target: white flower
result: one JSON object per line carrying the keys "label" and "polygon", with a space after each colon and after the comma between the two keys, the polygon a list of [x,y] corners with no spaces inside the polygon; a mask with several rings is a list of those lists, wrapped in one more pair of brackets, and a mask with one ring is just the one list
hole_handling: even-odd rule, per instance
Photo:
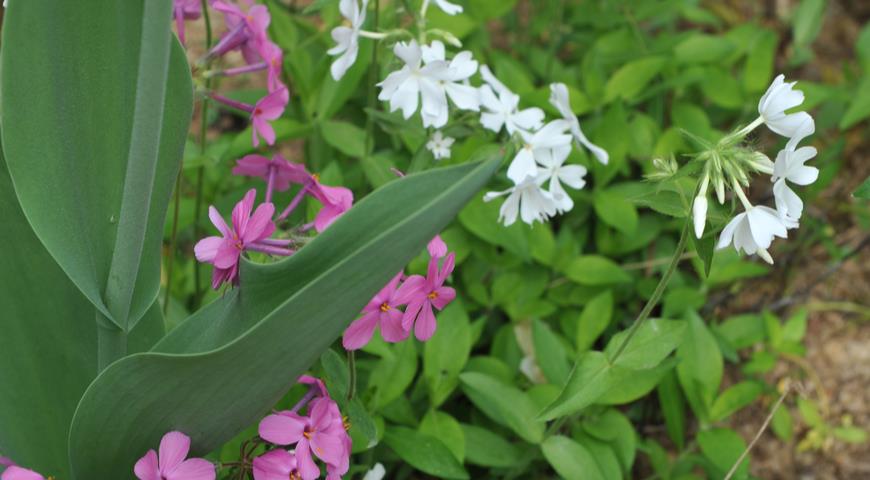
{"label": "white flower", "polygon": [[571,145],[571,136],[565,133],[569,126],[564,120],[556,120],[548,123],[535,133],[520,131],[525,143],[519,150],[508,168],[507,175],[515,184],[521,183],[528,177],[537,177],[538,171],[536,160],[546,154],[547,150]]}
{"label": "white flower", "polygon": [[756,254],[769,263],[773,263],[771,256],[767,251],[774,237],[787,238],[787,232],[786,227],[776,210],[765,206],[750,206],[744,212],[739,214],[728,223],[721,233],[717,248],[724,248],[733,242],[734,247],[739,253],[742,249],[748,255]]}
{"label": "white flower", "polygon": [[331,74],[335,80],[340,80],[354,63],[358,55],[360,30],[365,21],[368,0],[362,0],[362,9],[356,0],[340,0],[339,9],[345,19],[349,22],[350,26],[341,25],[333,29],[331,34],[336,46],[327,51],[328,55],[341,55],[331,64]]}
{"label": "white flower", "polygon": [[549,179],[549,192],[555,203],[558,213],[570,211],[573,207],[573,201],[562,185],[563,183],[574,189],[582,189],[585,185],[584,177],[588,170],[580,165],[563,165],[570,153],[571,145],[565,146],[543,151],[536,158],[542,169],[537,182],[542,183]]}
{"label": "white flower", "polygon": [[785,111],[801,104],[805,98],[803,92],[792,89],[796,82],[784,83],[784,75],[780,74],[774,80],[759,102],[758,111],[765,124],[775,133],[790,138],[795,137],[806,121],[813,122],[812,118],[805,112],[786,114]]}
{"label": "white flower", "polygon": [[481,114],[481,122],[484,127],[498,133],[504,125],[509,134],[522,130],[530,131],[540,129],[543,123],[544,113],[541,109],[533,107],[519,111],[518,108],[520,97],[512,92],[493,76],[489,69],[485,65],[480,67],[481,76],[487,84],[480,87],[480,98],[481,106],[487,111]]}
{"label": "white flower", "polygon": [[700,239],[703,235],[705,227],[708,207],[708,201],[706,195],[699,195],[694,199],[693,206],[693,212],[694,230],[696,238]]}
{"label": "white flower", "polygon": [[[455,15],[463,11],[463,7],[459,5],[451,3],[446,0],[434,0],[435,5],[443,11],[449,15]],[[425,12],[429,2],[429,0],[424,0],[422,11]]]}
{"label": "white flower", "polygon": [[569,123],[571,133],[578,142],[584,146],[603,164],[608,164],[609,156],[605,150],[590,142],[583,132],[581,128],[578,120],[571,109],[568,90],[566,85],[562,83],[554,83],[550,85],[551,90],[550,103],[559,111],[565,120]]}
{"label": "white flower", "polygon": [[437,160],[449,158],[451,153],[450,149],[455,140],[453,137],[445,137],[440,130],[436,130],[432,135],[426,145],[426,148],[431,151],[435,159]]}
{"label": "white flower", "polygon": [[458,54],[449,63],[444,58],[444,44],[436,40],[431,46],[420,47],[414,39],[410,43],[398,43],[394,48],[395,54],[406,63],[400,70],[390,73],[379,85],[382,89],[378,98],[382,100],[389,100],[391,111],[402,109],[404,118],[408,119],[416,112],[419,101],[418,97],[422,99],[421,116],[425,127],[440,128],[446,124],[448,116],[447,96],[461,109],[479,110],[479,97],[476,89],[458,82],[468,79],[477,70],[477,62],[471,58],[471,53],[466,51]]}
{"label": "white flower", "polygon": [[799,196],[789,187],[786,181],[799,185],[808,185],[816,181],[820,171],[815,167],[805,166],[805,162],[816,156],[817,150],[810,146],[804,146],[795,150],[791,143],[779,152],[774,163],[771,181],[775,182],[773,189],[777,209],[783,219],[790,228],[795,228],[802,214],[803,203]]}
{"label": "white flower", "polygon": [[556,214],[557,208],[554,200],[551,194],[541,189],[541,183],[538,178],[528,177],[521,183],[507,190],[499,192],[489,192],[485,194],[483,201],[487,202],[504,195],[510,194],[499,210],[499,221],[504,221],[504,226],[509,226],[516,222],[518,214],[524,222],[530,225],[537,221],[543,222],[548,218]]}
{"label": "white flower", "polygon": [[363,480],[382,480],[384,477],[386,472],[384,467],[381,463],[377,463],[364,475]]}

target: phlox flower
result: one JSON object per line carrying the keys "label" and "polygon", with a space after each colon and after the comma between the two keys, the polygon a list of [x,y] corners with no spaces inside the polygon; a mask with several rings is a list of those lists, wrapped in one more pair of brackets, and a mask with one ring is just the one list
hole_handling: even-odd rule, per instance
{"label": "phlox flower", "polygon": [[793,89],[796,82],[784,83],[784,75],[780,74],[774,80],[760,100],[758,106],[758,110],[760,117],[770,130],[780,135],[790,138],[796,136],[805,122],[814,122],[807,112],[797,112],[788,114],[784,112],[804,102],[804,95],[802,91]]}
{"label": "phlox flower", "polygon": [[210,5],[216,10],[224,14],[224,20],[228,30],[215,46],[209,52],[210,57],[220,56],[239,47],[245,60],[249,65],[260,61],[259,44],[267,40],[267,29],[270,22],[270,15],[266,6],[262,5],[252,5],[247,12],[227,1],[221,0],[214,0]]}
{"label": "phlox flower", "polygon": [[257,45],[259,54],[266,66],[267,72],[267,85],[269,93],[281,90],[288,90],[281,80],[281,76],[283,68],[283,50],[276,44],[268,40],[264,40]]}
{"label": "phlox flower", "polygon": [[351,208],[353,201],[353,195],[352,191],[344,187],[325,186],[320,183],[316,176],[312,176],[314,180],[309,184],[308,189],[309,194],[319,201],[323,205],[314,220],[314,227],[318,233],[322,232],[345,212]]}
{"label": "phlox flower", "polygon": [[540,175],[549,180],[549,192],[553,199],[558,213],[570,211],[573,207],[573,201],[562,185],[563,183],[574,189],[582,189],[585,185],[584,177],[588,170],[580,165],[566,165],[564,164],[571,151],[570,145],[543,151],[537,158],[542,170]]}
{"label": "phlox flower", "polygon": [[445,257],[443,264],[439,270],[439,258],[433,258],[429,261],[427,276],[413,275],[407,278],[397,292],[395,301],[399,304],[407,305],[402,321],[402,327],[409,332],[413,325],[415,335],[418,340],[425,341],[432,337],[436,329],[436,322],[433,307],[440,311],[455,298],[456,294],[453,288],[444,286],[445,281],[454,269],[455,254],[451,253]]}
{"label": "phlox flower", "polygon": [[757,254],[767,262],[772,264],[773,260],[767,250],[770,246],[774,237],[787,238],[786,226],[781,219],[777,210],[764,206],[755,206],[749,205],[746,210],[733,218],[721,232],[717,248],[724,248],[733,242],[734,247],[738,252],[743,251],[748,255]]}
{"label": "phlox flower", "polygon": [[556,120],[548,123],[534,133],[520,131],[524,143],[515,156],[508,168],[507,175],[515,184],[521,184],[527,177],[538,177],[537,161],[551,149],[562,148],[571,144],[571,136],[565,133],[569,127],[568,122],[561,120]]}
{"label": "phlox flower", "polygon": [[339,10],[350,26],[343,25],[334,28],[330,34],[337,45],[326,52],[330,55],[341,55],[331,64],[331,74],[335,80],[340,80],[355,62],[359,49],[359,35],[366,18],[366,12],[368,0],[363,0],[361,9],[357,0],[341,0],[339,4]]}
{"label": "phlox flower", "polygon": [[518,214],[524,222],[530,225],[537,221],[543,222],[557,213],[556,201],[550,193],[541,189],[541,185],[547,178],[541,175],[535,177],[530,176],[510,189],[498,192],[487,192],[483,199],[486,203],[502,195],[509,195],[499,210],[499,221],[503,221],[505,226],[509,226],[516,222]]}
{"label": "phlox flower", "polygon": [[259,436],[270,443],[283,446],[296,445],[295,450],[298,472],[303,480],[311,480],[320,477],[320,470],[313,460],[312,454],[332,467],[330,474],[344,475],[349,467],[350,443],[341,415],[334,401],[327,397],[319,397],[312,400],[309,405],[309,416],[303,416],[291,411],[282,411],[268,416],[261,421],[258,428]]}
{"label": "phlox flower", "polygon": [[432,152],[434,158],[437,160],[449,158],[451,154],[451,148],[455,140],[454,138],[445,136],[443,134],[440,130],[436,130],[431,136],[429,140],[426,144],[426,148]]}
{"label": "phlox flower", "polygon": [[[446,0],[433,0],[436,6],[449,15],[455,15],[463,11],[463,7],[459,5],[450,2]],[[425,12],[427,6],[430,0],[424,0],[424,5],[422,9]]]}
{"label": "phlox flower", "polygon": [[252,133],[252,143],[254,147],[259,146],[259,138],[261,135],[268,145],[274,145],[276,139],[276,135],[273,127],[270,122],[275,120],[280,117],[283,113],[289,100],[289,95],[288,90],[284,87],[270,93],[261,99],[256,103],[251,111]]}
{"label": "phlox flower", "polygon": [[300,480],[303,478],[298,468],[298,462],[294,454],[282,449],[276,449],[268,452],[258,457],[253,460],[253,474],[255,480]]}
{"label": "phlox flower", "polygon": [[794,149],[794,145],[790,144],[778,154],[774,164],[771,180],[774,184],[773,189],[777,210],[784,219],[789,220],[789,226],[797,226],[796,222],[800,219],[803,209],[803,203],[799,196],[789,187],[787,181],[799,185],[805,186],[815,182],[819,174],[818,168],[805,165],[805,162],[816,156],[817,152],[814,147],[806,146]]}
{"label": "phlox flower", "polygon": [[504,127],[510,135],[518,131],[531,131],[540,129],[543,124],[544,112],[536,107],[518,110],[520,97],[511,91],[494,76],[487,66],[483,64],[480,68],[481,75],[486,84],[479,88],[481,107],[485,110],[481,115],[481,124],[486,128],[497,133]]}
{"label": "phlox flower", "polygon": [[179,39],[183,46],[186,42],[185,37],[185,20],[194,20],[200,18],[202,11],[202,5],[201,0],[173,0],[173,17],[176,21],[176,25]]}
{"label": "phlox flower", "polygon": [[[438,128],[446,124],[448,117],[448,109],[447,96],[459,109],[466,110],[479,111],[480,103],[479,93],[477,89],[467,84],[468,79],[478,70],[478,63],[469,51],[462,51],[454,56],[449,62],[445,70],[435,70],[434,75],[439,89],[433,92],[440,99],[432,105],[437,105],[438,111],[428,110],[425,103],[421,112],[424,126],[431,126]],[[421,47],[423,61],[428,64],[433,63],[446,62],[446,52],[443,42],[436,40],[429,45],[425,45]]]}
{"label": "phlox flower", "polygon": [[448,248],[446,244],[440,236],[441,235],[436,235],[427,245],[427,250],[431,258],[440,258],[444,257],[447,253]]}
{"label": "phlox flower", "polygon": [[250,154],[238,160],[232,171],[234,175],[258,177],[267,182],[266,202],[271,198],[271,190],[286,191],[292,183],[304,183],[309,176],[303,165],[289,161],[277,153],[272,159],[256,154]]}
{"label": "phlox flower", "polygon": [[139,480],[214,480],[216,476],[215,466],[206,460],[198,458],[185,459],[188,454],[190,446],[190,438],[181,432],[173,431],[164,435],[159,445],[159,454],[152,449],[147,452],[134,466],[134,473]]}
{"label": "phlox flower", "polygon": [[[0,476],[0,480],[47,480],[44,476],[34,471],[14,465],[9,461],[8,466]],[[2,462],[0,465],[4,465]]]}
{"label": "phlox flower", "polygon": [[380,326],[381,336],[388,342],[399,342],[408,337],[409,332],[402,328],[402,322],[403,312],[398,308],[399,304],[397,300],[397,289],[402,276],[401,271],[379,292],[372,299],[363,309],[361,317],[353,322],[344,333],[342,343],[344,348],[348,350],[355,350],[363,347],[369,342],[376,327]]}
{"label": "phlox flower", "polygon": [[606,165],[609,160],[609,155],[605,150],[589,141],[583,132],[580,126],[579,121],[571,108],[568,90],[566,85],[562,83],[554,83],[550,85],[551,90],[550,103],[555,107],[569,124],[569,128],[574,139],[591,152],[601,163]]}

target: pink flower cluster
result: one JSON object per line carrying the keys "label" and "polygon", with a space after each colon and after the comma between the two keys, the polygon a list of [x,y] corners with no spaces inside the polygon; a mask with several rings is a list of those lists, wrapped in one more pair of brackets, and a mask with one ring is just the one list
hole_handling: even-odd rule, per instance
{"label": "pink flower cluster", "polygon": [[[278,256],[289,256],[296,252],[290,247],[293,240],[270,238],[276,230],[276,223],[285,220],[307,195],[322,203],[322,207],[311,224],[302,225],[298,231],[303,232],[313,228],[320,233],[353,205],[353,194],[348,188],[321,185],[317,175],[308,173],[303,165],[290,162],[279,155],[270,159],[260,155],[248,155],[239,160],[233,170],[233,174],[263,178],[267,183],[265,202],[252,212],[257,190],[251,189],[235,207],[232,214],[232,226],[227,225],[215,207],[210,205],[209,217],[221,235],[204,238],[197,243],[194,249],[197,261],[213,264],[212,287],[217,290],[224,283],[237,285],[239,280],[239,262],[243,251],[253,251]],[[283,211],[275,217],[275,208],[272,201],[273,192],[288,190],[293,183],[301,185],[300,190]]]}
{"label": "pink flower cluster", "polygon": [[[312,480],[320,477],[321,471],[314,461],[315,457],[326,464],[327,480],[340,479],[348,470],[352,444],[347,431],[348,426],[336,403],[330,396],[322,381],[309,376],[304,376],[299,379],[300,383],[311,385],[311,389],[296,406],[290,410],[277,412],[264,418],[259,425],[258,432],[260,437],[275,446],[286,447],[295,446],[292,452],[284,448],[276,448],[267,452],[253,460],[253,472],[255,480],[282,480],[291,479]],[[298,412],[307,405],[307,415],[302,415]]]}

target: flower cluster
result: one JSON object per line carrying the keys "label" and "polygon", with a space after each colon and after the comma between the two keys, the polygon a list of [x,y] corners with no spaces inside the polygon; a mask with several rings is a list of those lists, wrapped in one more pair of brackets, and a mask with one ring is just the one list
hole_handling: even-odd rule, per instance
{"label": "flower cluster", "polygon": [[[695,234],[699,239],[704,233],[708,206],[707,191],[712,186],[720,203],[724,203],[726,189],[731,189],[739,200],[744,210],[729,221],[721,233],[717,247],[721,249],[733,244],[737,251],[757,255],[769,263],[774,262],[768,250],[775,237],[787,238],[787,230],[798,228],[804,205],[799,197],[788,184],[805,185],[813,183],[818,177],[818,169],[804,164],[816,155],[816,148],[809,146],[798,147],[800,142],[816,130],[812,116],[805,112],[785,113],[804,102],[803,92],[794,89],[795,82],[785,84],[783,75],[778,75],[758,103],[758,118],[742,129],[724,138],[714,147],[698,156],[705,164],[697,197],[693,200],[693,217]],[[738,145],[748,133],[761,124],[765,124],[773,132],[788,138],[786,145],[772,161],[764,154]],[[750,185],[750,174],[756,172],[771,175],[776,208],[752,204],[742,189]]]}
{"label": "flower cluster", "polygon": [[[352,444],[347,431],[349,427],[337,404],[330,396],[322,381],[309,376],[302,376],[298,382],[310,385],[310,391],[290,410],[280,411],[266,417],[260,423],[258,429],[259,437],[277,447],[287,447],[294,446],[293,450],[277,448],[268,451],[253,460],[253,474],[255,480],[293,479],[309,480],[318,479],[322,472],[313,459],[318,458],[326,465],[327,479],[338,479],[348,471]],[[307,406],[307,415],[298,413]]]}

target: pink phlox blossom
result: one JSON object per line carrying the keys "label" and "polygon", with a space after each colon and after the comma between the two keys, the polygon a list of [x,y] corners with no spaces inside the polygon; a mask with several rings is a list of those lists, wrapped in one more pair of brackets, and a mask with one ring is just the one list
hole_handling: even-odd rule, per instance
{"label": "pink phlox blossom", "polygon": [[398,286],[403,274],[400,272],[390,280],[388,284],[363,308],[361,317],[352,322],[344,333],[342,343],[345,349],[350,350],[360,349],[370,341],[376,327],[380,327],[381,334],[386,342],[398,342],[407,339],[409,332],[402,327],[402,321],[403,313],[399,308],[396,298]]}
{"label": "pink phlox blossom", "polygon": [[261,44],[267,40],[267,31],[270,21],[270,15],[266,6],[262,5],[253,5],[246,12],[237,6],[227,1],[215,0],[211,4],[214,9],[222,13],[228,30],[211,51],[209,56],[220,56],[239,47],[245,60],[249,65],[261,61],[260,52]]}
{"label": "pink phlox blossom", "polygon": [[152,449],[147,452],[134,466],[134,473],[139,480],[214,480],[216,476],[215,465],[201,458],[194,458],[186,459],[190,448],[190,437],[178,431],[173,431],[164,435],[159,445],[159,454]]}
{"label": "pink phlox blossom", "polygon": [[272,188],[277,191],[286,191],[292,183],[304,183],[309,176],[305,170],[304,165],[288,161],[288,160],[279,154],[270,159],[264,156],[255,154],[250,154],[238,160],[232,172],[235,175],[258,177],[262,179],[268,183],[272,177]]}
{"label": "pink phlox blossom", "polygon": [[185,37],[185,20],[194,20],[200,18],[202,11],[202,4],[200,0],[173,0],[173,17],[176,21],[176,25],[179,39],[183,46],[186,42]]}
{"label": "pink phlox blossom", "polygon": [[262,137],[266,142],[270,146],[275,144],[276,138],[275,130],[270,122],[279,118],[283,113],[289,101],[289,96],[287,88],[285,87],[274,91],[261,98],[252,108],[250,117],[252,124],[252,143],[255,147],[259,146],[259,137]]}
{"label": "pink phlox blossom", "polygon": [[436,328],[436,322],[433,307],[440,311],[455,298],[456,294],[453,288],[444,286],[444,282],[454,269],[455,254],[451,253],[445,257],[443,264],[439,270],[439,258],[433,258],[429,261],[427,276],[413,275],[407,278],[397,292],[396,302],[401,305],[407,305],[402,321],[402,327],[408,331],[413,324],[416,338],[424,342],[433,336]]}

